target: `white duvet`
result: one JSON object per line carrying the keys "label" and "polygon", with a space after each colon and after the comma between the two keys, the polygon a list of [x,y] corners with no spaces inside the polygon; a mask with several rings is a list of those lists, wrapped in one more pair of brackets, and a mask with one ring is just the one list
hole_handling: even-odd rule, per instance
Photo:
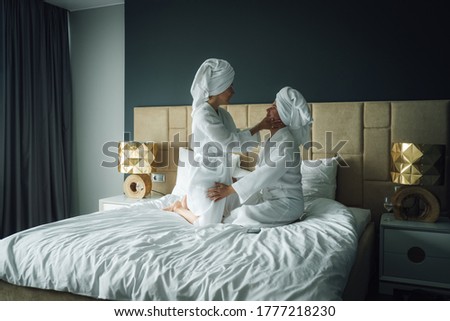
{"label": "white duvet", "polygon": [[0,241],[0,279],[18,285],[63,291],[104,299],[123,300],[340,300],[356,253],[357,241],[354,217],[346,207],[337,202],[326,199],[319,199],[307,204],[307,214],[303,221],[281,227],[263,228],[259,234],[247,233],[245,227],[223,224],[201,228],[192,226],[176,214],[165,212],[159,209],[173,200],[175,196],[169,195],[159,200],[115,210],[94,213],[44,225],[15,234]]}

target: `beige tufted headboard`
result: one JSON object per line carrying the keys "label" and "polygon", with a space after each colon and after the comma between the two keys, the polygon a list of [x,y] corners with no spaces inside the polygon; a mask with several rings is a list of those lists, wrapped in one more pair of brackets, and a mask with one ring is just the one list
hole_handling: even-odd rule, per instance
{"label": "beige tufted headboard", "polygon": [[[450,100],[434,100],[429,101],[356,102],[312,103],[310,105],[314,121],[312,128],[313,147],[307,152],[308,157],[315,159],[338,154],[350,166],[338,168],[337,200],[348,206],[367,208],[371,210],[374,221],[378,222],[380,214],[383,213],[383,198],[393,194],[394,184],[390,182],[389,168],[391,143],[400,141],[427,144],[446,144],[446,174],[445,185],[428,187],[441,201],[442,215],[447,215],[449,190],[449,149]],[[166,174],[166,183],[153,183],[153,189],[165,193],[170,193],[175,184],[178,147],[188,145],[188,138],[191,131],[191,106],[163,106],[159,107],[135,107],[134,112],[134,139],[138,141],[153,141],[160,144],[157,171]],[[232,115],[238,128],[248,128],[257,123],[266,113],[267,104],[241,104],[224,106]]]}

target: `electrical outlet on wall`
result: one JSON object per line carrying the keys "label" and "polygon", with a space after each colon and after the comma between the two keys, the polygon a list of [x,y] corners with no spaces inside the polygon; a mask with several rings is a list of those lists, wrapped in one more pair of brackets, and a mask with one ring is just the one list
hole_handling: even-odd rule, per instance
{"label": "electrical outlet on wall", "polygon": [[152,176],[152,181],[155,182],[165,182],[165,174],[157,173],[153,173]]}

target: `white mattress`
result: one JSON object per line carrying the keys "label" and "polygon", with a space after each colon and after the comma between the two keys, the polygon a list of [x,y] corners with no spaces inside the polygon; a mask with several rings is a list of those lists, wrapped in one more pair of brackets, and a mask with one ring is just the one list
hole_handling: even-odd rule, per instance
{"label": "white mattress", "polygon": [[358,239],[355,218],[348,208],[333,200],[319,199],[307,204],[307,214],[303,221],[277,228],[263,228],[259,234],[246,233],[246,229],[236,225],[222,224],[205,227],[193,227],[177,214],[165,212],[159,209],[175,199],[173,195],[161,199],[124,208],[84,215],[44,225],[20,232],[0,240],[0,279],[18,285],[63,291],[104,299],[119,300],[340,300],[355,257]]}
{"label": "white mattress", "polygon": [[365,209],[353,207],[349,207],[349,209],[352,213],[354,215],[355,221],[356,230],[359,238],[360,237],[371,220],[371,213],[369,209]]}

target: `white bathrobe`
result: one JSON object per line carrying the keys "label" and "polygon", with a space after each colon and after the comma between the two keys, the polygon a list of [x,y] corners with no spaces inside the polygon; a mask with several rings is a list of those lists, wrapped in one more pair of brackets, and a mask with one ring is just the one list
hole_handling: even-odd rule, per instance
{"label": "white bathrobe", "polygon": [[[224,108],[219,108],[217,113],[207,102],[195,109],[192,120],[192,136],[191,146],[194,152],[194,158],[195,164],[191,164],[189,176],[190,180],[187,195],[188,206],[193,213],[199,217],[193,225],[204,226],[210,224],[221,223],[224,210],[225,199],[217,202],[210,200],[207,196],[207,189],[213,187],[216,181],[229,185],[231,183],[232,165],[231,152],[244,151],[245,143],[252,142],[254,147],[259,141],[259,135],[252,136],[249,130],[245,130],[241,131],[237,129],[231,115]],[[220,147],[215,149],[214,145]]]}
{"label": "white bathrobe", "polygon": [[246,226],[273,227],[288,224],[299,219],[303,216],[304,206],[300,167],[301,159],[298,146],[294,147],[294,139],[289,129],[286,127],[279,130],[265,143],[260,152],[258,165],[254,171],[232,184],[237,196],[228,199],[226,212],[231,214],[224,219],[224,223],[231,223]]}

